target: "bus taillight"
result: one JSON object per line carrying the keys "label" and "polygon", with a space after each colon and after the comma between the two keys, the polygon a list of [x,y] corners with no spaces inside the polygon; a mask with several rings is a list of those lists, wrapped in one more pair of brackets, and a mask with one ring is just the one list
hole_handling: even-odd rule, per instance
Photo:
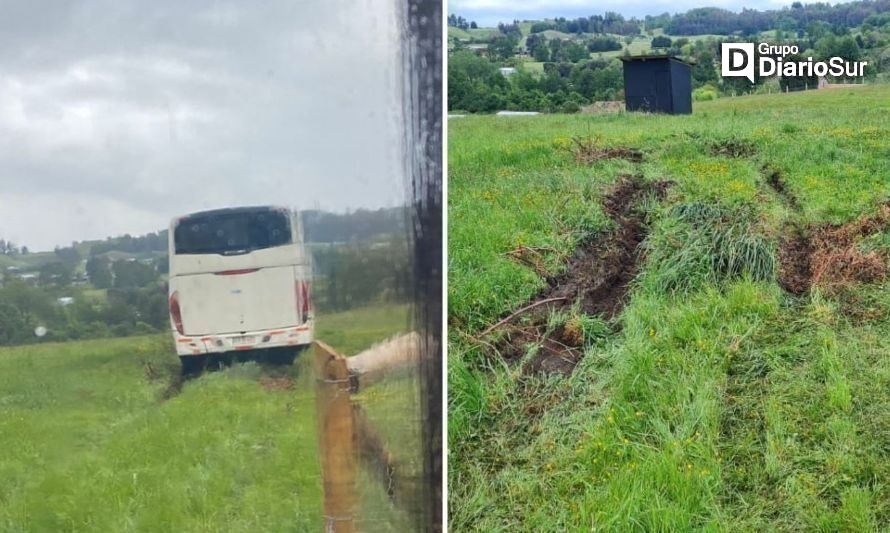
{"label": "bus taillight", "polygon": [[295,302],[300,323],[304,323],[308,321],[309,317],[309,313],[311,308],[310,303],[310,298],[308,290],[308,282],[295,281],[294,287],[295,295]]}
{"label": "bus taillight", "polygon": [[181,335],[184,334],[184,330],[182,320],[181,308],[178,299],[178,292],[174,292],[169,299],[169,306],[171,319],[176,329]]}
{"label": "bus taillight", "polygon": [[304,321],[308,320],[311,308],[311,299],[309,290],[309,286],[308,282],[304,281],[301,283],[302,301],[302,308],[304,319]]}

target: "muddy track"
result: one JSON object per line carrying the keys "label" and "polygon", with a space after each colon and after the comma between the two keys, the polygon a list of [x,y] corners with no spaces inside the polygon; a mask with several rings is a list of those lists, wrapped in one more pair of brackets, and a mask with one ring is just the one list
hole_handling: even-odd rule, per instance
{"label": "muddy track", "polygon": [[[214,367],[209,366],[202,371],[194,372],[185,372],[178,363],[165,364],[165,370],[157,370],[151,364],[146,364],[146,378],[151,382],[166,381],[167,385],[157,398],[161,402],[165,402],[179,395],[187,382],[198,379],[206,373],[219,371],[232,365],[222,365]],[[291,366],[265,363],[260,364],[261,374],[258,379],[258,383],[268,391],[288,391],[293,389],[296,385],[294,378],[290,373]]]}
{"label": "muddy track", "polygon": [[867,283],[885,279],[887,275],[887,258],[885,253],[877,251],[863,251],[858,244],[861,239],[877,234],[890,227],[890,204],[883,204],[874,215],[865,216],[842,225],[821,225],[802,228],[794,227],[780,243],[779,256],[780,263],[779,284],[787,291],[796,295],[806,294],[813,285],[818,285],[831,292],[856,283]]}
{"label": "muddy track", "polygon": [[638,274],[638,248],[646,237],[645,216],[635,208],[648,193],[652,192],[661,200],[671,184],[667,182],[647,183],[638,178],[624,176],[604,199],[602,205],[604,211],[616,225],[614,230],[584,242],[570,260],[564,273],[548,280],[548,287],[538,295],[537,299],[564,298],[567,305],[580,299],[581,311],[586,314],[597,315],[610,319],[618,315],[623,307],[630,282]]}
{"label": "muddy track", "polygon": [[600,316],[608,320],[615,318],[625,305],[630,284],[639,271],[639,249],[647,234],[644,214],[637,208],[647,195],[652,194],[659,200],[663,199],[672,183],[664,181],[652,183],[633,176],[622,176],[602,202],[603,210],[614,223],[614,229],[590,239],[581,244],[569,261],[563,274],[548,279],[548,286],[533,299],[532,303],[554,300],[536,308],[534,314],[529,315],[525,323],[507,328],[507,334],[497,347],[502,357],[508,360],[518,360],[524,357],[528,344],[536,344],[539,348],[523,370],[528,373],[546,372],[571,373],[583,354],[583,336],[578,325],[570,322],[548,331],[547,318],[549,311],[571,307],[577,300],[583,314]]}
{"label": "muddy track", "polygon": [[795,211],[800,211],[800,205],[795,195],[788,188],[779,169],[766,165],[762,167],[762,172],[765,177],[767,183],[780,199],[789,207]]}

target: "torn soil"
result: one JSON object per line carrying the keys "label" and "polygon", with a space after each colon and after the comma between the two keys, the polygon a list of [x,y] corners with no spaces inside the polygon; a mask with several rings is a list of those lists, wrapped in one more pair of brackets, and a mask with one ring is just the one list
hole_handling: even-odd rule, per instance
{"label": "torn soil", "polygon": [[573,137],[571,150],[576,162],[580,164],[589,165],[596,161],[607,159],[624,159],[636,163],[642,162],[643,156],[642,152],[638,150],[628,148],[620,147],[607,148],[598,146],[593,138],[583,138]]}
{"label": "torn soil", "polygon": [[800,209],[799,203],[795,195],[788,188],[783,178],[781,173],[778,169],[768,166],[763,166],[762,171],[766,178],[766,182],[779,197],[783,201],[790,207],[796,211]]}
{"label": "torn soil", "polygon": [[887,274],[887,255],[878,251],[864,252],[858,246],[859,240],[882,231],[890,225],[890,204],[884,204],[873,216],[865,216],[843,225],[826,225],[796,230],[781,243],[779,253],[780,264],[779,283],[788,292],[798,295],[806,293],[812,286],[817,285],[832,292],[855,283],[867,283],[884,279]]}
{"label": "torn soil", "polygon": [[[583,355],[583,336],[578,325],[571,322],[551,328],[547,326],[549,311],[570,308],[577,300],[584,315],[599,315],[608,320],[617,316],[624,306],[629,285],[639,271],[639,247],[646,236],[645,214],[638,211],[637,207],[647,195],[654,194],[659,200],[663,199],[672,183],[667,181],[647,182],[638,177],[622,176],[603,201],[603,209],[615,224],[615,228],[583,243],[569,261],[563,273],[548,280],[548,285],[532,302],[533,312],[529,312],[521,324],[505,326],[506,334],[496,346],[502,357],[508,360],[519,360],[524,357],[528,345],[538,345],[537,350],[525,367],[526,372],[555,372],[570,374]],[[542,302],[552,300],[544,305],[534,306],[535,302]]]}

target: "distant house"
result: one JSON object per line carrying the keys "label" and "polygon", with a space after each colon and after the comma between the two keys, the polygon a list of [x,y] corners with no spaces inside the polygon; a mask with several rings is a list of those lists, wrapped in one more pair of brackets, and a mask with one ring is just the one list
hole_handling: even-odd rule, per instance
{"label": "distant house", "polygon": [[487,45],[483,44],[471,44],[467,46],[467,50],[473,51],[476,55],[484,57],[488,57],[488,49]]}
{"label": "distant house", "polygon": [[512,67],[501,67],[502,68],[499,68],[500,72],[503,76],[508,77],[513,75],[516,73],[516,69]]}
{"label": "distant house", "polygon": [[495,114],[498,116],[530,116],[539,115],[539,112],[531,111],[500,111]]}
{"label": "distant house", "polygon": [[627,111],[639,111],[672,114],[692,114],[692,100],[691,63],[670,55],[650,55],[648,56],[622,56],[625,91],[625,103]]}
{"label": "distant house", "polygon": [[74,298],[72,297],[61,297],[57,298],[57,303],[62,307],[70,305],[74,303]]}

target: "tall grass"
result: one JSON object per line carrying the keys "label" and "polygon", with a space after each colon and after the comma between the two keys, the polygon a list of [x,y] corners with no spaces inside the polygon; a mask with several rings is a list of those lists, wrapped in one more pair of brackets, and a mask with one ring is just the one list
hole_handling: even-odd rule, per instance
{"label": "tall grass", "polygon": [[644,245],[645,256],[647,264],[645,274],[639,282],[651,289],[662,292],[685,291],[744,277],[759,281],[774,280],[777,272],[776,244],[757,232],[751,221],[751,215],[740,210],[729,210],[699,203],[685,203],[672,206],[657,222]]}
{"label": "tall grass", "polygon": [[[179,365],[168,335],[151,336],[0,348],[0,531],[310,531],[322,528],[322,481],[317,446],[315,392],[309,355],[288,372],[294,381],[294,389],[276,389],[262,385],[268,372],[254,363],[239,365],[186,382],[178,394],[165,394]],[[405,463],[420,461],[414,381],[409,378],[390,383],[362,398],[370,417],[380,421],[382,439]],[[318,317],[317,335],[345,353],[352,354],[408,328],[405,306],[383,306]],[[376,518],[375,524],[405,524],[405,517],[391,510],[378,483],[363,485],[363,512]]]}
{"label": "tall grass", "polygon": [[[543,116],[525,120],[471,116],[449,124],[449,321],[449,502],[454,530],[503,531],[607,530],[612,531],[880,531],[890,529],[890,462],[886,461],[890,334],[890,289],[883,285],[864,285],[830,297],[815,292],[803,298],[788,298],[775,283],[777,238],[787,224],[849,222],[889,198],[890,87],[869,87],[855,90],[744,97],[697,103],[693,116]],[[649,234],[642,269],[616,332],[595,338],[571,377],[529,376],[483,353],[473,334],[532,297],[545,280],[503,255],[521,244],[538,247],[555,272],[580,238],[608,225],[597,204],[605,188],[626,172],[676,182],[661,209],[647,203]],[[645,157],[640,165],[608,160],[577,167],[563,145],[591,129],[604,146],[642,149]],[[744,158],[711,153],[714,142],[735,138],[752,149]],[[761,173],[765,165],[779,170],[796,207],[772,190]],[[862,245],[887,248],[878,237]]]}

